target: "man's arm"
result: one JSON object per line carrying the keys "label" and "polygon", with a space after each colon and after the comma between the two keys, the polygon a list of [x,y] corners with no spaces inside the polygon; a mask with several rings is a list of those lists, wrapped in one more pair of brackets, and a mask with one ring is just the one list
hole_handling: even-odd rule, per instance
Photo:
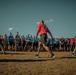
{"label": "man's arm", "polygon": [[48,32],[52,39],[54,40],[54,39],[51,32],[50,31]]}
{"label": "man's arm", "polygon": [[37,29],[36,35],[36,39],[38,39],[38,37],[39,31]]}

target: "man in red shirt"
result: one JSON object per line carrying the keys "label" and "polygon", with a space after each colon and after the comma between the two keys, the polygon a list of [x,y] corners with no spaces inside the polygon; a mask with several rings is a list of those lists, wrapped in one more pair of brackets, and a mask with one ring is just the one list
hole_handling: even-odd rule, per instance
{"label": "man in red shirt", "polygon": [[36,55],[35,56],[37,59],[39,56],[41,45],[50,53],[52,59],[53,58],[55,57],[55,54],[51,53],[53,52],[47,47],[49,46],[46,46],[47,37],[47,33],[49,33],[49,34],[53,40],[54,40],[54,39],[50,31],[46,25],[45,25],[43,20],[42,19],[38,25],[38,27],[36,35],[36,39],[38,39],[38,34],[40,34],[40,40],[38,46],[38,51]]}
{"label": "man in red shirt", "polygon": [[75,36],[74,43],[75,41],[74,45],[75,45],[74,49],[72,53],[72,55],[73,57],[76,51],[76,38]]}
{"label": "man in red shirt", "polygon": [[75,42],[73,37],[70,41],[70,51],[73,51],[74,47],[74,44]]}

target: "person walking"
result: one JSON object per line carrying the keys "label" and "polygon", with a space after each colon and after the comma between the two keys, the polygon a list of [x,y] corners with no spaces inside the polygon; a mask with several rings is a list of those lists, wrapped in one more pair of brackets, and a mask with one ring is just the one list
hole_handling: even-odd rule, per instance
{"label": "person walking", "polygon": [[37,58],[39,58],[39,56],[41,45],[46,49],[44,50],[46,50],[50,53],[51,57],[51,58],[55,58],[55,54],[53,52],[52,54],[52,49],[51,51],[47,45],[46,46],[47,38],[47,34],[48,32],[51,37],[53,41],[54,39],[48,27],[45,25],[43,20],[41,20],[39,24],[38,25],[38,26],[36,34],[36,39],[38,39],[38,35],[40,34],[40,40],[38,44],[38,50],[36,55],[34,56]]}

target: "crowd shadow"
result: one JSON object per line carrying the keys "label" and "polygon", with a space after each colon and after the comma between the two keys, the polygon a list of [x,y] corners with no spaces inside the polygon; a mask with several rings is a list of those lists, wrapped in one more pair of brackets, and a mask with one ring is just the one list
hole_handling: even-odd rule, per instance
{"label": "crowd shadow", "polygon": [[0,62],[38,62],[47,61],[47,59],[43,60],[44,59],[40,60],[30,59],[22,59],[24,60],[18,59],[0,59]]}
{"label": "crowd shadow", "polygon": [[46,58],[42,58],[44,57],[40,58],[42,57],[38,58],[30,59],[0,59],[0,62],[39,62],[48,61],[55,60],[55,57],[54,59]]}
{"label": "crowd shadow", "polygon": [[0,59],[0,62],[37,62],[50,61],[62,59],[76,59],[76,55],[75,57],[71,57],[65,56],[63,57],[62,57],[51,59]]}

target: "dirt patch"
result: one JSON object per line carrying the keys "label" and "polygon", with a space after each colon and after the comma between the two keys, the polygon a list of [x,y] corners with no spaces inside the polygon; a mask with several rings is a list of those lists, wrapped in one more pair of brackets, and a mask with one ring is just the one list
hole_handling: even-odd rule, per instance
{"label": "dirt patch", "polygon": [[[47,52],[41,52],[40,54],[40,58],[38,58],[38,59],[34,57],[36,53],[37,52],[26,52],[20,53],[22,52],[16,53],[10,52],[10,53],[3,55],[4,54],[0,54],[0,75],[76,75],[76,57],[69,57],[68,59],[68,57],[70,54],[70,52],[53,52],[56,54],[56,58],[55,59],[51,59],[45,55],[45,53],[48,54]],[[65,58],[60,58],[62,57],[67,57]]]}

